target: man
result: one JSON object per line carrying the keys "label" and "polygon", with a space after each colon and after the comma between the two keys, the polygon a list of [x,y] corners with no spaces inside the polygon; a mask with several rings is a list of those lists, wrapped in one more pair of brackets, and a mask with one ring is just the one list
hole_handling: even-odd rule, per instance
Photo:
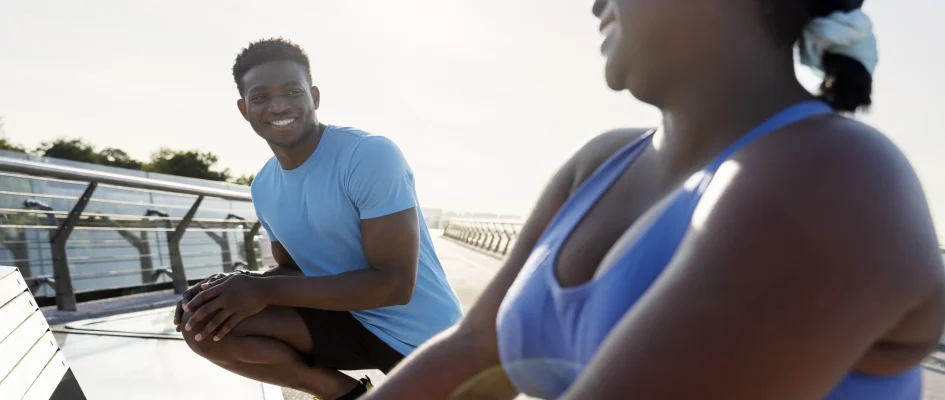
{"label": "man", "polygon": [[390,140],[354,129],[322,124],[316,116],[321,93],[312,83],[308,56],[296,45],[281,38],[254,42],[237,56],[232,72],[240,93],[239,110],[258,135],[267,141],[275,156],[260,170],[252,184],[252,195],[259,220],[270,236],[273,256],[279,266],[260,274],[239,273],[213,276],[185,293],[174,319],[193,351],[222,367],[249,378],[310,393],[325,399],[356,398],[370,386],[369,379],[354,380],[338,370],[379,369],[385,373],[423,342],[459,321],[462,311],[434,251],[416,199],[413,174],[398,148]]}

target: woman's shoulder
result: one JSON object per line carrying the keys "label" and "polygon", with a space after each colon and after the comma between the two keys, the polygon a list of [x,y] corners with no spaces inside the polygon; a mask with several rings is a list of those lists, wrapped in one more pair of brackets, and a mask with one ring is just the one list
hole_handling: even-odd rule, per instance
{"label": "woman's shoulder", "polygon": [[651,132],[654,128],[621,128],[605,132],[596,136],[583,145],[572,157],[566,165],[570,169],[573,180],[571,190],[575,190],[605,162],[621,149],[632,142]]}
{"label": "woman's shoulder", "polygon": [[748,198],[764,198],[771,208],[783,213],[792,224],[801,225],[812,236],[798,240],[822,240],[832,251],[838,263],[871,260],[857,265],[859,272],[891,278],[890,284],[898,283],[909,294],[918,296],[911,301],[919,303],[933,291],[940,292],[939,286],[944,285],[941,254],[928,203],[918,176],[904,154],[885,134],[863,123],[836,114],[806,120],[774,133],[737,153],[732,158],[741,171],[727,190],[732,192],[731,201],[744,201]]}

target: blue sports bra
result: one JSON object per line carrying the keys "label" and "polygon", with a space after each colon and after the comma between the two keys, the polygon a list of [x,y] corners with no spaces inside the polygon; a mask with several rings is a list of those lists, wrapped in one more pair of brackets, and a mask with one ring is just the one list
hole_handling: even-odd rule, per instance
{"label": "blue sports bra", "polygon": [[[603,275],[576,287],[560,287],[553,266],[562,245],[586,213],[633,161],[653,134],[646,135],[625,146],[599,167],[564,204],[548,226],[501,304],[497,318],[497,335],[500,358],[507,376],[520,391],[530,396],[552,399],[562,395],[577,378],[612,329],[658,277],[675,253],[690,223],[693,212],[717,168],[734,153],[767,133],[810,117],[834,111],[823,102],[804,102],[783,110],[740,138],[701,170],[688,179],[682,189],[670,199],[665,209],[647,225],[636,240]],[[921,396],[921,368],[917,367],[900,375],[884,377],[870,376],[852,371],[841,380],[828,396],[828,400],[919,400]]]}

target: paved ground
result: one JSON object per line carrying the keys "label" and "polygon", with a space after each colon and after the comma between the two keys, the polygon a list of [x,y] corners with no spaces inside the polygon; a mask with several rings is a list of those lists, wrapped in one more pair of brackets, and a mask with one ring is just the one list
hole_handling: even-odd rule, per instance
{"label": "paved ground", "polygon": [[[56,327],[58,340],[79,381],[90,399],[183,399],[198,398],[267,399],[308,400],[312,397],[290,390],[281,390],[243,378],[217,367],[190,352],[170,325],[171,310],[166,308],[146,311],[157,306],[165,307],[173,304],[175,296],[169,293],[157,293],[145,296],[116,300],[80,305],[80,313],[62,313],[44,309],[50,320],[59,322],[110,315],[131,311],[145,310],[135,314],[98,321],[82,321],[71,324],[82,328],[131,333],[131,337],[64,334],[62,324]],[[500,266],[501,261],[494,257],[470,249],[441,237],[439,232],[432,232],[435,246],[449,278],[465,309],[470,306]],[[925,386],[924,400],[945,400],[945,353],[935,353],[926,363],[924,372]],[[376,382],[384,381],[383,375],[376,371],[351,371],[350,375],[358,377],[368,374]]]}

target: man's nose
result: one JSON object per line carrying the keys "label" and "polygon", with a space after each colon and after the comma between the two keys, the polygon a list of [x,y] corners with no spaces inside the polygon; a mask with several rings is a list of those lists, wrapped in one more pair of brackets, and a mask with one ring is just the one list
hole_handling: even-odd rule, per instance
{"label": "man's nose", "polygon": [[287,101],[280,97],[276,97],[270,102],[269,107],[269,111],[273,113],[281,113],[285,112],[289,109],[289,105]]}

